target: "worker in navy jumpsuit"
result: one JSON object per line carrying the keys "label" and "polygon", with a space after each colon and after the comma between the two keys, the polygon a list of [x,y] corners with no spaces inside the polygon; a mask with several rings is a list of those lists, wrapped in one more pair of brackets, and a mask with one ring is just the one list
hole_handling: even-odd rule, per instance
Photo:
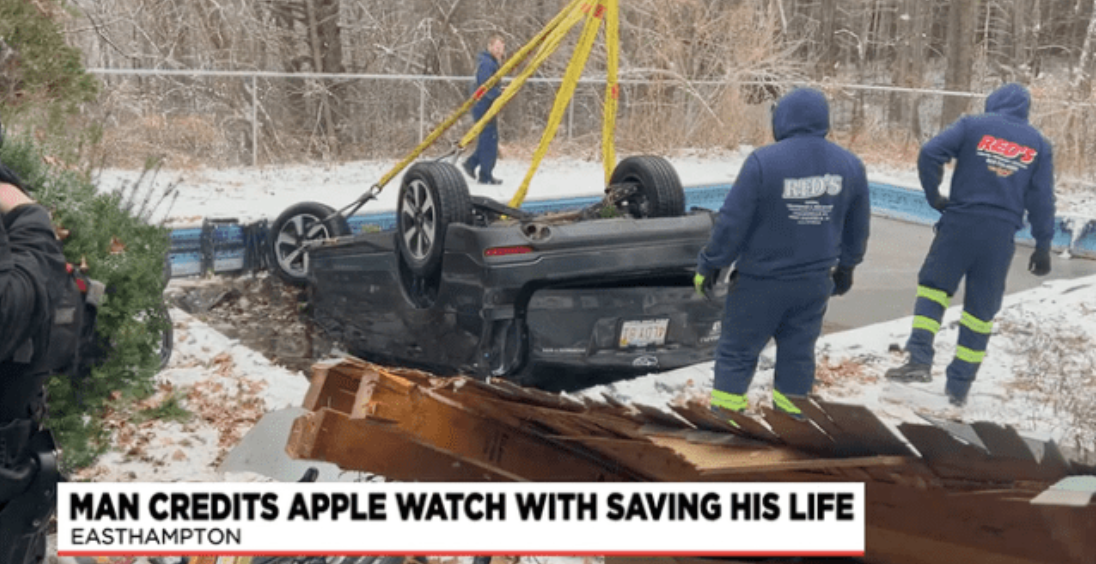
{"label": "worker in navy jumpsuit", "polygon": [[[943,315],[963,276],[967,280],[955,357],[946,369],[946,394],[954,405],[963,405],[986,353],[994,318],[1001,305],[1009,266],[1015,250],[1014,235],[1023,225],[1023,213],[1027,210],[1036,247],[1029,263],[1029,270],[1040,276],[1050,272],[1050,248],[1054,226],[1053,162],[1051,145],[1037,129],[1029,124],[1030,93],[1022,85],[1011,83],[1000,87],[986,99],[984,114],[963,117],[923,146],[918,159],[919,177],[927,200],[942,213],[933,242],[919,274],[913,326],[906,348],[910,355],[907,365],[887,371],[886,378],[902,382],[929,382],[934,354],[933,343]],[[956,159],[949,197],[941,196],[938,189],[944,164]]]}
{"label": "worker in navy jumpsuit", "polygon": [[[487,123],[479,134],[475,151],[462,165],[466,173],[473,179],[477,178],[476,171],[478,167],[478,182],[482,184],[501,184],[501,180],[494,177],[493,172],[498,157],[498,131],[496,118]],[[489,39],[487,49],[479,53],[477,61],[476,78],[477,90],[498,71],[505,52],[505,41],[501,36],[495,35]],[[495,100],[501,95],[502,89],[497,85],[491,89],[483,91],[472,110],[473,118],[478,122],[488,111]]]}
{"label": "worker in navy jumpsuit", "polygon": [[735,263],[735,282],[727,294],[721,337],[716,352],[714,385],[711,399],[713,408],[741,411],[747,407],[745,394],[756,370],[759,354],[771,337],[777,346],[773,403],[776,409],[798,418],[802,414],[787,396],[804,396],[811,391],[815,377],[815,346],[830,296],[844,294],[851,286],[853,268],[860,263],[865,252],[870,220],[870,201],[864,165],[854,154],[824,139],[829,129],[829,105],[821,91],[797,88],[777,102],[772,119],[776,143],[756,150],[747,158],[720,211],[708,243],[699,254],[696,278],[698,292],[704,290],[718,270]]}

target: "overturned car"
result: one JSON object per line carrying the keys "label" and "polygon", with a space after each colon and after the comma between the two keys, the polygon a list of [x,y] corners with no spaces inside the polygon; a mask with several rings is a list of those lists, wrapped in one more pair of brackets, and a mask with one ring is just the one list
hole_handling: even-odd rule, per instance
{"label": "overturned car", "polygon": [[[658,156],[636,156],[623,160],[614,170],[603,202],[572,213],[533,215],[486,198],[470,196],[463,174],[452,164],[438,161],[416,163],[404,174],[399,193],[395,231],[351,235],[346,218],[323,204],[307,203],[288,208],[272,225],[269,248],[278,275],[289,282],[306,284],[314,323],[355,355],[372,361],[421,367],[438,373],[501,377],[549,389],[563,389],[685,366],[711,359],[720,333],[721,303],[697,297],[691,283],[697,254],[709,236],[715,215],[705,209],[686,213],[683,186],[671,164]],[[717,284],[716,296],[726,290]]]}

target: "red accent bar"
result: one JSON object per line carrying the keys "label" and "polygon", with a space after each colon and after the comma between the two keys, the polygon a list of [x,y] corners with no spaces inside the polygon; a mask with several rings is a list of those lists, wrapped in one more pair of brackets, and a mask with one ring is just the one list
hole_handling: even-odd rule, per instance
{"label": "red accent bar", "polygon": [[604,13],[606,9],[604,5],[599,4],[597,9],[595,11],[594,17],[600,19]]}
{"label": "red accent bar", "polygon": [[83,279],[77,278],[75,281],[78,288],[81,293],[87,293],[88,289],[86,283]]}
{"label": "red accent bar", "polygon": [[611,90],[611,96],[615,101],[615,99],[619,99],[619,84],[613,84]]}
{"label": "red accent bar", "polygon": [[499,247],[486,249],[484,252],[484,257],[496,257],[523,254],[528,254],[534,252],[531,246],[512,246],[510,247]]}
{"label": "red accent bar", "polygon": [[[513,552],[471,551],[480,556],[544,556],[577,557],[617,556],[636,557],[642,556],[661,557],[683,556],[764,557],[786,558],[797,557],[864,557],[865,551],[761,551],[757,552],[735,551],[658,551],[642,552],[638,551],[598,552],[566,551],[536,552]],[[232,551],[182,551],[188,556],[209,556],[220,557],[253,556],[259,554],[265,556],[370,556],[381,555],[377,552],[285,551],[262,551],[258,552]],[[136,551],[58,551],[58,557],[160,556],[178,556],[180,551],[142,550]],[[413,554],[431,557],[456,557],[467,556],[468,549],[457,551],[439,551],[433,552],[409,549],[407,550],[388,550],[384,554]]]}
{"label": "red accent bar", "polygon": [[481,87],[478,87],[473,96],[475,100],[480,100],[486,92],[486,90],[483,86],[479,86]]}
{"label": "red accent bar", "polygon": [[71,274],[74,272],[75,268],[71,263],[66,263],[66,272],[67,274]]}

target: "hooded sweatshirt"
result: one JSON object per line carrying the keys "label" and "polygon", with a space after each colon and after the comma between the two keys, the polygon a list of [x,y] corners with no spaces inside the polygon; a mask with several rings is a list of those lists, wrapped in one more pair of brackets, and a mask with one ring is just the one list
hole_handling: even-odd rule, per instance
{"label": "hooded sweatshirt", "polygon": [[[489,51],[485,50],[480,52],[477,59],[476,80],[475,85],[477,89],[494,75],[500,67],[499,62]],[[497,84],[496,86],[485,92],[473,108],[475,114],[481,116],[487,112],[493,102],[501,94],[501,90]]]}
{"label": "hooded sweatshirt", "polygon": [[1011,223],[1018,229],[1023,226],[1023,213],[1027,210],[1037,248],[1048,249],[1053,236],[1055,205],[1053,189],[1053,161],[1051,145],[1038,130],[1029,124],[1030,95],[1026,88],[1016,83],[1009,83],[996,90],[987,98],[984,114],[961,118],[922,147],[918,161],[920,180],[929,203],[937,201],[944,163],[956,159],[945,217],[977,216],[998,218]]}
{"label": "hooded sweatshirt", "polygon": [[737,272],[755,277],[796,278],[826,273],[835,265],[851,268],[862,261],[869,232],[870,202],[864,165],[854,154],[824,139],[829,127],[829,110],[825,97],[814,89],[798,89],[781,98],[773,112],[773,132],[777,143],[755,150],[746,160],[720,211],[709,241],[698,257],[698,272],[707,276],[735,262]]}

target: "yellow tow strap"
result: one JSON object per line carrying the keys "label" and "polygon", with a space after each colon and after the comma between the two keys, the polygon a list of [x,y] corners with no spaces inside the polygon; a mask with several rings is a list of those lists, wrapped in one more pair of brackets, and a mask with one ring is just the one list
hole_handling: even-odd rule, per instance
{"label": "yellow tow strap", "polygon": [[605,13],[605,0],[598,0],[592,9],[587,8],[586,22],[557,94],[542,138],[534,154],[530,168],[517,191],[508,204],[512,207],[520,207],[526,195],[533,175],[546,154],[549,145],[555,135],[576,87]]}
{"label": "yellow tow strap", "polygon": [[[461,117],[471,109],[484,93],[497,85],[503,78],[524,61],[533,50],[541,47],[546,37],[556,30],[569,14],[582,3],[590,0],[572,0],[570,4],[547,24],[539,33],[518,51],[468,99],[452,114],[440,124],[413,150],[382,177],[375,185],[378,190],[385,186],[458,122]],[[493,107],[499,105],[497,99]],[[479,130],[483,129],[478,122]]]}

